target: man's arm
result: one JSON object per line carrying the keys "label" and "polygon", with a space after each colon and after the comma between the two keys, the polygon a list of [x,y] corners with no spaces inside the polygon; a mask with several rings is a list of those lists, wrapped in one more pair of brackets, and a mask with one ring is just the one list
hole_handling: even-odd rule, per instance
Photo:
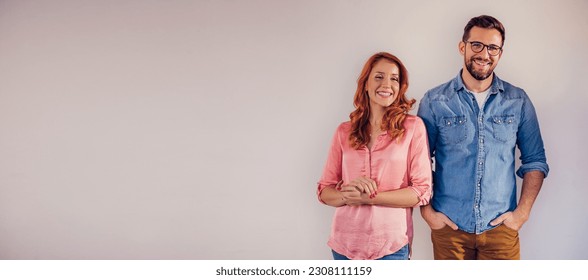
{"label": "man's arm", "polygon": [[538,120],[534,107],[530,99],[525,96],[521,116],[519,127],[517,134],[517,145],[521,153],[521,165],[517,171],[516,174],[523,179],[521,194],[517,208],[512,212],[505,213],[489,223],[493,226],[503,223],[510,228],[518,231],[529,218],[532,207],[539,193],[543,183],[544,178],[548,176],[549,170],[546,158]]}
{"label": "man's arm", "polygon": [[490,224],[493,226],[503,223],[510,228],[518,231],[529,218],[532,207],[539,193],[543,183],[544,177],[544,173],[540,171],[530,171],[524,174],[520,199],[517,208],[512,212],[505,213],[494,220]]}

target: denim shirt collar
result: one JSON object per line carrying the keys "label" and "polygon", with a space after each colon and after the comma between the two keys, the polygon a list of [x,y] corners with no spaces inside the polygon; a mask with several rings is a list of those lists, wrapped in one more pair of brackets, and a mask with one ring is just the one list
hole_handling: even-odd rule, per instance
{"label": "denim shirt collar", "polygon": [[[462,78],[462,73],[463,69],[461,69],[456,77],[452,81],[452,86],[454,90],[452,94],[456,94],[461,91],[466,91],[466,88]],[[489,94],[497,94],[501,92],[504,92],[504,85],[502,80],[494,73],[492,83],[490,87],[490,91]]]}

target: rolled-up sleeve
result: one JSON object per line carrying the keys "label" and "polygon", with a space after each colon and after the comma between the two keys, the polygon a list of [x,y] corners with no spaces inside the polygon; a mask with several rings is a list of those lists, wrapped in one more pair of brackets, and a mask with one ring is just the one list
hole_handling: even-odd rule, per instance
{"label": "rolled-up sleeve", "polygon": [[419,203],[414,206],[418,206],[427,205],[432,197],[432,173],[431,160],[429,154],[429,150],[427,138],[427,132],[423,121],[418,117],[415,126],[415,130],[410,144],[409,159],[409,171],[410,187],[417,195],[419,199]]}
{"label": "rolled-up sleeve", "polygon": [[323,171],[322,175],[318,183],[317,192],[317,196],[320,202],[324,204],[324,201],[321,200],[320,196],[323,189],[328,186],[335,185],[341,180],[342,176],[342,149],[340,135],[341,137],[341,126],[339,126],[333,135],[326,162]]}
{"label": "rolled-up sleeve", "polygon": [[529,98],[526,98],[522,109],[521,120],[518,132],[517,133],[517,146],[519,147],[521,154],[521,165],[516,173],[522,179],[525,173],[536,170],[541,171],[546,178],[549,172],[549,167],[547,163],[544,146],[540,130],[538,121],[534,107]]}

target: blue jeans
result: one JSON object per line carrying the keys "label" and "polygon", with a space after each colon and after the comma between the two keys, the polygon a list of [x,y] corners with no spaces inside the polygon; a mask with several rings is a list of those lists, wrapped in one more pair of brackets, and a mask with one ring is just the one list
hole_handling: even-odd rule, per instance
{"label": "blue jeans", "polygon": [[[376,260],[408,260],[409,258],[409,248],[408,244],[403,247],[394,253],[390,254]],[[332,250],[332,252],[334,260],[348,260],[350,259],[345,256],[340,254]]]}

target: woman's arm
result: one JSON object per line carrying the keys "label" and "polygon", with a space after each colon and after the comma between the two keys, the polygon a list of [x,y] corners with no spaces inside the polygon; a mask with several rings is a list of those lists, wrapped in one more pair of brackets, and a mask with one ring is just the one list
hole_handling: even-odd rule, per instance
{"label": "woman's arm", "polygon": [[412,207],[416,205],[419,201],[417,194],[410,188],[403,188],[401,189],[393,190],[380,193],[375,197],[371,200],[371,204],[389,207]]}
{"label": "woman's arm", "polygon": [[343,206],[346,205],[346,201],[344,196],[342,192],[336,189],[340,186],[341,182],[337,185],[333,185],[324,187],[320,193],[319,197],[322,202],[330,206],[337,207]]}
{"label": "woman's arm", "polygon": [[322,189],[320,196],[321,201],[330,206],[337,207],[348,205],[352,206],[367,205],[376,205],[401,208],[406,207],[411,207],[415,205],[419,202],[419,198],[413,190],[406,188],[383,192],[370,196],[370,194],[366,192],[361,192],[358,187],[351,185],[347,185],[341,186],[341,190],[337,189],[338,185],[331,185]]}
{"label": "woman's arm", "polygon": [[345,205],[342,201],[342,196],[337,189],[342,184],[342,170],[343,150],[340,138],[340,131],[344,128],[342,123],[337,129],[332,138],[328,154],[326,163],[324,167],[322,175],[318,183],[317,195],[320,202],[330,206],[337,207]]}
{"label": "woman's arm", "polygon": [[[392,190],[390,191],[380,192],[372,198],[366,193],[360,193],[360,196],[353,196],[349,197],[345,200],[347,205],[355,206],[362,205],[376,205],[388,207],[403,208],[408,207],[412,207],[419,203],[419,198],[413,190],[409,188],[403,188],[401,189]],[[342,189],[345,190],[345,187]]]}

